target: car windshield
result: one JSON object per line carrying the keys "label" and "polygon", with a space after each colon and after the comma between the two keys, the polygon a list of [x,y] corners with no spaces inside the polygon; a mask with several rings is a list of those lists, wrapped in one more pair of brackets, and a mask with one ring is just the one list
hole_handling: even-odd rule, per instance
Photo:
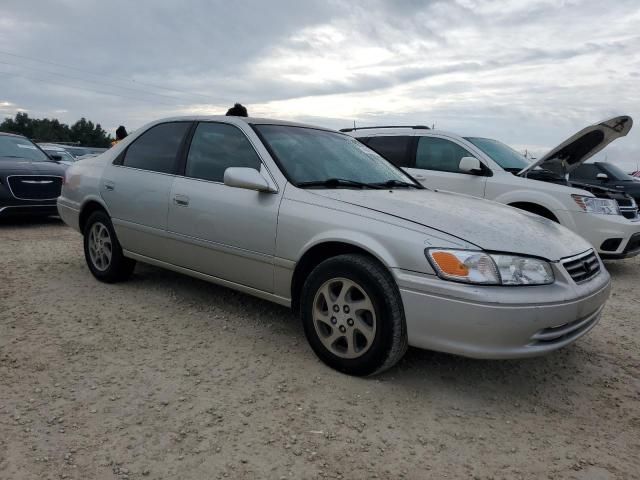
{"label": "car windshield", "polygon": [[16,137],[4,135],[0,135],[0,161],[19,158],[32,161],[43,162],[51,161],[45,154],[29,140],[23,137]]}
{"label": "car windshield", "polygon": [[421,187],[401,171],[379,155],[353,138],[339,133],[304,127],[276,125],[256,125],[255,128],[276,157],[280,167],[289,180],[298,186],[319,186],[326,181],[326,187],[354,187],[364,188],[376,185]]}
{"label": "car windshield", "polygon": [[633,181],[634,179],[632,176],[626,173],[621,169],[617,166],[609,163],[603,165],[610,179],[620,181]]}
{"label": "car windshield", "polygon": [[482,151],[504,169],[516,169],[521,170],[529,166],[530,162],[522,155],[510,147],[496,140],[486,138],[474,137],[464,137]]}

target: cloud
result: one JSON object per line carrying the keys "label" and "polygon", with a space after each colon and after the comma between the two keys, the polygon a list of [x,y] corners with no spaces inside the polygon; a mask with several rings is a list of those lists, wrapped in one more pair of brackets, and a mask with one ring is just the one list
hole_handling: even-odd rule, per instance
{"label": "cloud", "polygon": [[[604,6],[600,0],[540,0],[518,1],[490,0],[426,1],[417,0],[323,1],[193,1],[186,4],[154,2],[150,0],[98,2],[64,1],[53,2],[5,0],[0,7],[0,91],[5,105],[0,103],[0,115],[12,115],[19,107],[36,116],[54,116],[71,123],[82,115],[112,130],[122,123],[133,129],[157,117],[188,113],[219,114],[235,101],[246,103],[253,114],[303,120],[333,127],[361,124],[400,123],[425,123],[460,132],[492,136],[517,146],[551,147],[586,125],[621,112],[640,118],[640,96],[635,85],[640,74],[639,3],[634,0],[621,0]],[[635,165],[640,145],[640,134],[634,129],[628,137],[616,142],[601,154],[628,167]]]}

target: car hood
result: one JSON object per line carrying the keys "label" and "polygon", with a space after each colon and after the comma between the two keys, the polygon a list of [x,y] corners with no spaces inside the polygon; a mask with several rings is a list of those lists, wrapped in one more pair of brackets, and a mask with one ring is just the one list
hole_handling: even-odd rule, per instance
{"label": "car hood", "polygon": [[65,167],[55,162],[36,162],[25,159],[0,157],[0,175],[57,175],[64,176]]}
{"label": "car hood", "polygon": [[310,192],[364,208],[404,219],[408,221],[452,235],[488,251],[508,252],[539,257],[554,261],[586,251],[592,246],[585,240],[564,227],[542,217],[494,202],[464,195],[426,190],[367,190],[334,189],[330,190],[307,190]]}
{"label": "car hood", "polygon": [[550,151],[538,160],[518,173],[520,177],[536,167],[541,167],[563,176],[569,173],[618,138],[626,136],[633,124],[632,118],[628,116],[619,116],[587,127],[573,135]]}

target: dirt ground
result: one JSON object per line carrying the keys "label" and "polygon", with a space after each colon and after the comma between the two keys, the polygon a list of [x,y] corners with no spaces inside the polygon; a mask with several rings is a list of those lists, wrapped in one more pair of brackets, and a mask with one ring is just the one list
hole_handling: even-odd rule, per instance
{"label": "dirt ground", "polygon": [[574,345],[547,357],[515,361],[480,361],[411,349],[397,368],[372,379],[350,378],[321,365],[307,345],[300,324],[287,309],[233,291],[153,267],[139,265],[131,282],[107,286],[94,280],[84,263],[80,236],[54,219],[38,223],[0,223],[0,479],[184,479],[429,478],[514,479],[522,478],[615,479],[640,478],[640,258],[608,264],[615,286],[600,325]]}

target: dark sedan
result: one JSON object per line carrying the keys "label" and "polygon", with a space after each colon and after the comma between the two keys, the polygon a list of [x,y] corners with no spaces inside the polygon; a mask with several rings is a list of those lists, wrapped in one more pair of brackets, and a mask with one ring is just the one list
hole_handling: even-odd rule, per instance
{"label": "dark sedan", "polygon": [[27,138],[22,136],[0,132],[0,217],[12,216],[35,215],[57,215],[56,200],[60,193],[64,177],[65,167],[52,160],[37,146]]}

